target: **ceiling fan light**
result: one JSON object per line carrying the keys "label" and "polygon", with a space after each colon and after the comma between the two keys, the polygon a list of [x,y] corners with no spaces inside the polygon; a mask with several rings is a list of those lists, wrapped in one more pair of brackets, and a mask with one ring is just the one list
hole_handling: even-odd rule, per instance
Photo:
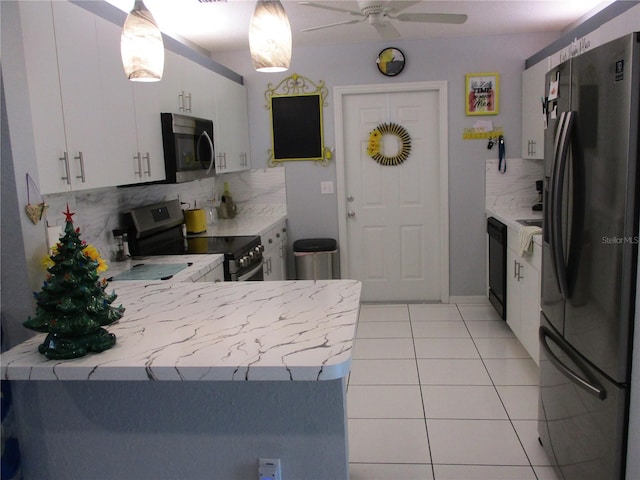
{"label": "ceiling fan light", "polygon": [[284,8],[279,0],[258,0],[250,23],[249,34],[250,53],[254,67],[259,72],[278,72],[285,71],[289,68],[292,49],[292,39],[290,25]]}
{"label": "ceiling fan light", "polygon": [[158,81],[162,79],[164,64],[164,47],[161,33],[151,13],[144,4],[143,0],[135,0],[134,7],[128,15],[124,23],[121,38],[121,52],[123,67],[127,78],[132,81],[147,82]]}

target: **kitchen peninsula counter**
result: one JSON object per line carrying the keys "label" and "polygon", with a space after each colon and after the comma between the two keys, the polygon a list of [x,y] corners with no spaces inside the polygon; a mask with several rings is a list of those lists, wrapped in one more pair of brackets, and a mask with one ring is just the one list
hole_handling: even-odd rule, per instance
{"label": "kitchen peninsula counter", "polygon": [[214,381],[225,380],[320,380],[341,378],[348,374],[359,309],[360,282],[348,280],[319,281],[194,283],[151,281],[114,282],[109,285],[119,295],[114,304],[122,304],[125,308],[124,316],[116,323],[106,327],[117,339],[115,346],[110,350],[76,359],[59,361],[49,360],[37,352],[37,346],[44,340],[44,334],[37,335],[2,355],[2,378],[10,380],[178,380]]}
{"label": "kitchen peninsula counter", "polygon": [[78,478],[132,480],[188,479],[244,480],[257,477],[258,458],[280,458],[284,479],[348,480],[348,446],[346,396],[346,379],[349,372],[359,308],[360,282],[349,280],[318,281],[194,283],[170,282],[112,282],[121,303],[127,308],[123,317],[107,329],[118,337],[113,349],[67,361],[47,360],[36,351],[44,336],[39,334],[2,355],[2,378],[11,380],[15,416],[22,459],[22,473],[25,480],[48,478]]}

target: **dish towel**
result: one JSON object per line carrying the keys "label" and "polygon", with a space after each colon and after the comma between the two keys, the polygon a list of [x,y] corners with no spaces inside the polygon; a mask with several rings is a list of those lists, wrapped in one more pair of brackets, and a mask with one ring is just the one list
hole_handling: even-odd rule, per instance
{"label": "dish towel", "polygon": [[520,256],[533,253],[533,235],[541,234],[542,230],[540,227],[534,226],[526,226],[521,228],[519,233],[520,245]]}

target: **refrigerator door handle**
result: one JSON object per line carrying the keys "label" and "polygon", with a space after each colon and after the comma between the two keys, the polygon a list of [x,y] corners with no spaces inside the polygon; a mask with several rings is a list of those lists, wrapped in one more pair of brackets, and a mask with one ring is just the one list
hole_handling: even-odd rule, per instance
{"label": "refrigerator door handle", "polygon": [[554,163],[554,172],[552,180],[552,222],[551,243],[553,254],[556,275],[558,282],[560,291],[565,300],[569,295],[566,262],[563,241],[562,216],[563,192],[565,173],[569,158],[569,148],[571,143],[575,121],[576,112],[570,111],[568,112],[563,112],[560,119],[561,125],[556,142],[556,157]]}
{"label": "refrigerator door handle", "polygon": [[[549,329],[542,325],[539,329],[539,339],[541,345],[551,362],[560,372],[574,383],[592,395],[602,400],[607,399],[607,390],[590,374],[588,369],[581,360],[574,352],[564,345],[563,341]],[[583,376],[575,372],[561,361],[553,352],[548,344],[548,340],[551,340],[580,370]]]}

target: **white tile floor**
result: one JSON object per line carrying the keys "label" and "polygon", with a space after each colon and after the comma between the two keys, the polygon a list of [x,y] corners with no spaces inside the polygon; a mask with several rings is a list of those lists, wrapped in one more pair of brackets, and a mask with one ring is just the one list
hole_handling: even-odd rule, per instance
{"label": "white tile floor", "polygon": [[395,304],[391,305],[364,304],[361,309],[347,394],[350,459],[350,480],[557,480],[545,454],[537,441],[537,366],[490,305]]}

